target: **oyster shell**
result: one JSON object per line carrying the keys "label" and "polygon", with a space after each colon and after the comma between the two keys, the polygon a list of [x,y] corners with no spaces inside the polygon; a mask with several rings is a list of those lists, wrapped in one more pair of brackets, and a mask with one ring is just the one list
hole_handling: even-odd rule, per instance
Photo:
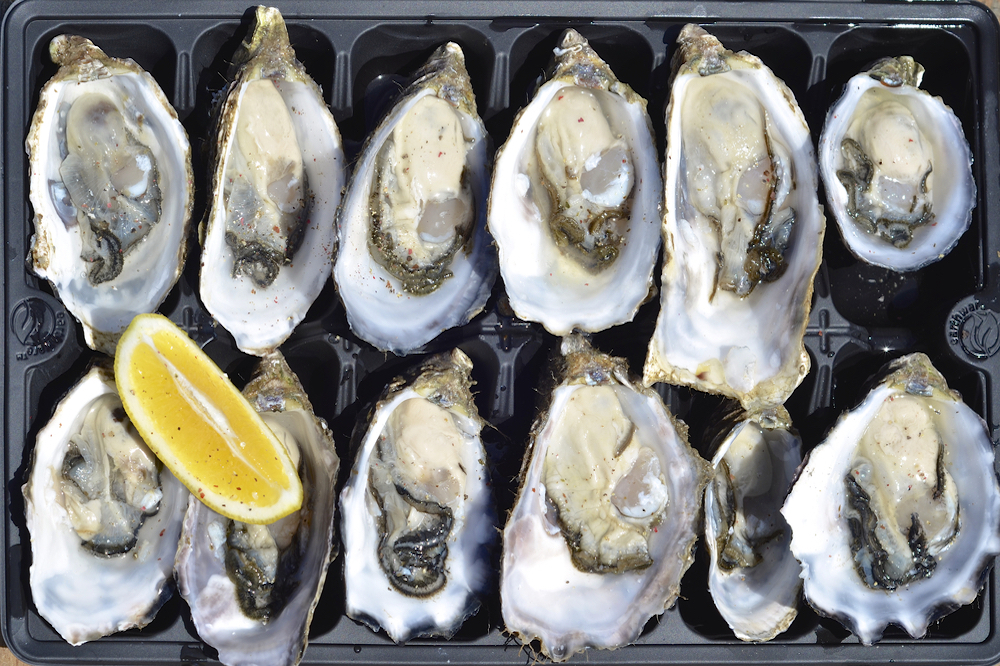
{"label": "oyster shell", "polygon": [[479,117],[462,50],[457,44],[448,43],[436,50],[366,142],[352,176],[338,215],[339,252],[332,272],[353,333],[379,349],[403,355],[416,350],[447,329],[464,324],[483,309],[496,276],[496,257],[485,224],[490,159],[489,138]]}
{"label": "oyster shell", "polygon": [[220,661],[228,665],[271,664],[297,665],[306,649],[309,626],[326,578],[328,562],[337,554],[333,536],[336,497],[335,486],[339,465],[331,434],[325,422],[316,416],[303,388],[278,351],[265,355],[243,393],[285,445],[298,467],[304,490],[303,509],[268,525],[249,525],[220,516],[192,496],[188,503],[175,563],[179,591],[188,603],[198,636],[218,650]]}
{"label": "oyster shell", "polygon": [[791,530],[779,512],[802,459],[801,439],[792,429],[789,415],[783,407],[774,407],[728,419],[712,461],[714,475],[705,492],[705,537],[711,560],[708,582],[710,592],[720,613],[739,639],[747,641],[767,641],[786,630],[795,618],[801,589],[800,566],[789,549]]}
{"label": "oyster shell", "polygon": [[549,406],[536,421],[521,473],[519,496],[504,530],[500,591],[505,628],[525,644],[538,638],[544,655],[562,662],[586,647],[615,648],[634,641],[650,617],[663,613],[677,598],[681,577],[691,564],[703,492],[709,476],[709,466],[687,443],[687,426],[673,418],[654,391],[637,387],[629,378],[625,361],[593,351],[582,338],[573,337],[562,340],[563,366]]}
{"label": "oyster shell", "polygon": [[113,356],[117,339],[135,315],[156,310],[179,277],[184,261],[193,199],[193,179],[188,138],[175,112],[154,79],[132,61],[108,57],[88,39],[61,34],[51,40],[49,54],[60,69],[43,87],[25,144],[30,160],[30,198],[35,214],[30,258],[33,272],[49,281],[66,307],[82,323],[87,345]]}
{"label": "oyster shell", "polygon": [[499,247],[501,272],[511,307],[521,319],[539,322],[554,335],[565,335],[577,329],[594,333],[631,320],[653,289],[652,274],[659,248],[658,223],[661,201],[661,180],[652,127],[644,99],[619,80],[580,34],[570,28],[561,35],[551,75],[515,120],[510,136],[498,153],[491,188],[489,227]]}
{"label": "oyster shell", "polygon": [[829,111],[819,142],[820,169],[829,202],[845,243],[855,256],[869,263],[898,271],[914,271],[947,255],[968,228],[976,202],[976,187],[972,171],[972,154],[958,117],[944,102],[919,88],[925,68],[908,56],[883,59],[848,81],[844,94]]}
{"label": "oyster shell", "polygon": [[342,537],[344,544],[347,615],[377,630],[382,627],[396,643],[418,636],[452,636],[478,608],[492,577],[490,553],[497,536],[496,517],[480,432],[483,425],[471,397],[471,360],[458,349],[424,361],[413,380],[398,379],[391,383],[371,414],[368,427],[360,435],[357,455],[348,484],[341,493]]}
{"label": "oyster shell", "polygon": [[900,624],[913,638],[923,637],[929,622],[975,599],[994,557],[1000,552],[1000,490],[994,469],[994,448],[985,423],[948,385],[926,356],[918,353],[895,360],[888,368],[888,376],[870,392],[861,405],[841,417],[824,442],[811,451],[781,511],[792,528],[791,550],[803,565],[804,594],[816,611],[845,623],[865,645],[877,641],[888,623]]}
{"label": "oyster shell", "polygon": [[206,308],[233,336],[237,346],[245,352],[260,355],[282,344],[300,322],[328,280],[336,240],[334,220],[344,182],[344,160],[339,131],[318,87],[295,57],[281,13],[275,8],[257,7],[255,26],[234,60],[235,77],[229,87],[219,115],[211,209],[202,230],[203,236],[200,293]]}
{"label": "oyster shell", "polygon": [[147,625],[173,593],[172,566],[188,491],[155,457],[132,426],[123,409],[110,366],[96,365],[59,403],[50,421],[39,431],[32,457],[30,477],[24,487],[27,528],[31,536],[32,562],[29,574],[32,599],[40,615],[68,642],[75,646],[119,631]]}
{"label": "oyster shell", "polygon": [[802,341],[810,310],[812,282],[820,263],[825,222],[817,196],[816,165],[809,130],[791,91],[757,58],[744,52],[732,53],[699,26],[687,25],[680,33],[667,119],[667,154],[665,170],[664,260],[661,293],[661,308],[646,360],[644,383],[666,381],[736,398],[746,407],[782,404],[808,373],[809,358]]}

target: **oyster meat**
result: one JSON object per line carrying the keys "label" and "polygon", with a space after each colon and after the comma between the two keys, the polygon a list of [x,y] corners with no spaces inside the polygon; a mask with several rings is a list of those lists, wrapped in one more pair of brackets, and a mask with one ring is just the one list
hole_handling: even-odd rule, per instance
{"label": "oyster meat", "polygon": [[802,459],[801,440],[791,427],[790,418],[785,408],[778,406],[727,419],[712,461],[714,474],[705,492],[705,537],[711,559],[708,582],[710,592],[720,613],[739,639],[747,641],[767,641],[786,630],[795,618],[801,589],[800,566],[789,549],[791,531],[779,512]]}
{"label": "oyster meat", "polygon": [[172,563],[180,531],[187,490],[151,452],[129,421],[119,398],[111,368],[98,364],[61,400],[49,422],[39,431],[32,459],[30,477],[24,487],[27,526],[31,537],[32,561],[29,574],[32,599],[38,611],[68,643],[78,645],[125,629],[146,626],[173,592]]}
{"label": "oyster meat", "polygon": [[618,78],[578,32],[569,28],[561,36],[550,76],[515,120],[510,136],[498,153],[491,188],[489,227],[499,248],[501,272],[511,307],[521,319],[540,322],[552,334],[565,335],[577,329],[594,333],[631,320],[653,289],[652,275],[659,248],[658,224],[661,202],[661,180],[651,122],[646,110],[646,101]]}
{"label": "oyster meat", "polygon": [[359,432],[357,456],[348,484],[341,493],[341,531],[345,552],[346,613],[377,631],[381,627],[397,643],[419,636],[452,636],[478,608],[492,578],[490,552],[496,540],[497,529],[494,505],[480,432],[483,425],[471,396],[471,360],[458,349],[426,360],[412,380],[394,380],[372,412],[367,429]]}
{"label": "oyster meat", "polygon": [[972,153],[958,117],[942,100],[919,88],[925,69],[910,56],[880,59],[872,68],[849,79],[843,96],[829,111],[819,143],[820,170],[828,199],[846,245],[856,257],[869,263],[899,271],[916,270],[947,255],[968,228],[976,202],[976,187],[972,171]]}
{"label": "oyster meat", "polygon": [[615,648],[633,642],[649,619],[664,612],[677,598],[681,578],[692,562],[703,491],[709,476],[709,466],[687,443],[687,427],[672,417],[655,391],[639,388],[629,378],[625,361],[596,352],[580,336],[562,340],[561,383],[552,391],[550,404],[536,421],[521,473],[519,495],[504,530],[500,591],[505,629],[525,644],[538,638],[543,654],[559,662],[588,647]]}
{"label": "oyster meat", "polygon": [[436,50],[366,142],[352,176],[338,215],[339,250],[332,272],[353,333],[379,349],[403,355],[420,348],[443,331],[466,323],[484,307],[496,276],[496,255],[485,224],[490,158],[489,138],[479,117],[462,50],[457,44],[448,43]]}
{"label": "oyster meat", "polygon": [[667,154],[665,170],[664,260],[661,293],[661,308],[646,360],[644,383],[666,381],[736,398],[746,407],[782,404],[809,371],[809,358],[802,341],[810,309],[813,279],[820,265],[825,222],[817,196],[816,165],[809,130],[791,91],[756,56],[726,50],[716,38],[694,24],[682,29],[674,62],[675,71],[667,113]]}
{"label": "oyster meat", "polygon": [[801,563],[805,597],[819,613],[836,618],[852,630],[865,645],[878,641],[888,623],[900,624],[915,639],[924,636],[929,622],[975,599],[994,557],[1000,552],[1000,490],[994,469],[994,448],[985,423],[947,384],[925,355],[917,353],[893,361],[886,376],[857,408],[843,415],[822,444],[812,450],[781,511],[792,528],[791,550]]}
{"label": "oyster meat", "polygon": [[179,277],[183,264],[193,200],[193,180],[189,140],[173,108],[154,79],[134,62],[109,57],[88,39],[61,34],[50,41],[50,57],[61,69],[43,86],[25,145],[30,159],[30,198],[35,214],[30,260],[34,272],[49,281],[68,310],[81,321],[88,346],[112,355],[118,338],[135,315],[156,310]]}
{"label": "oyster meat", "polygon": [[303,507],[298,511],[268,525],[245,524],[215,513],[192,495],[188,503],[175,564],[179,591],[190,607],[191,617],[200,638],[218,650],[220,662],[231,666],[256,664],[291,665],[299,663],[306,648],[309,626],[326,578],[328,563],[337,554],[333,538],[336,495],[334,487],[339,467],[332,436],[325,422],[316,416],[300,382],[278,351],[265,355],[243,393],[283,443],[298,468],[303,485]]}
{"label": "oyster meat", "polygon": [[204,225],[200,293],[206,308],[233,336],[239,349],[259,356],[284,342],[304,316],[328,280],[336,239],[334,220],[344,182],[344,160],[338,128],[320,90],[295,57],[281,13],[275,8],[257,7],[254,29],[235,57],[235,73],[219,113],[211,209]]}

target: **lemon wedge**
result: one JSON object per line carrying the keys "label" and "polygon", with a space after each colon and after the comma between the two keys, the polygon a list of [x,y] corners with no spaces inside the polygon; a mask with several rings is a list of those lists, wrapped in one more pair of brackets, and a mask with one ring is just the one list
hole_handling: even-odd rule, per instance
{"label": "lemon wedge", "polygon": [[155,454],[192,493],[219,514],[247,523],[268,524],[301,508],[303,493],[300,479],[285,447],[215,363],[179,328],[163,315],[143,314],[135,317],[120,339],[115,356],[116,385],[129,418]]}

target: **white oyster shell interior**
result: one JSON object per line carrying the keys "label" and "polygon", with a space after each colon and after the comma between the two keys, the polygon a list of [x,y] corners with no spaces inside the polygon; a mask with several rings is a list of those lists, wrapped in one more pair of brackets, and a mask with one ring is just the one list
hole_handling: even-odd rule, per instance
{"label": "white oyster shell interior", "polygon": [[[539,638],[543,653],[560,662],[587,647],[612,648],[632,643],[650,618],[665,611],[676,600],[682,575],[690,564],[708,465],[686,444],[657,394],[643,394],[617,381],[608,385],[564,384],[556,388],[546,420],[537,431],[521,484],[520,494],[505,527],[500,589],[505,627],[525,643]],[[587,571],[577,566],[558,517],[579,512],[573,519],[586,543],[589,533],[606,533]],[[572,494],[584,505],[576,510],[549,497],[554,492]],[[610,402],[620,407],[609,412],[588,410],[586,406]],[[622,452],[619,457],[582,445],[597,447],[603,442]],[[627,425],[621,437],[611,434],[615,420]],[[566,443],[572,441],[581,449],[575,453]]]}
{"label": "white oyster shell interior", "polygon": [[[226,157],[220,161],[211,215],[203,246],[200,293],[207,310],[230,332],[241,351],[260,355],[280,345],[301,321],[328,280],[336,239],[334,220],[344,182],[344,159],[339,133],[329,109],[312,82],[293,80],[251,79],[232,91],[235,109],[228,117],[235,126],[222,134],[227,143],[219,148]],[[275,246],[283,254],[290,230],[302,236],[288,264],[277,265],[270,281],[248,271],[237,271],[236,256],[226,239],[227,233],[238,235],[241,241]],[[241,199],[253,199],[253,205],[242,206]]]}
{"label": "white oyster shell interior", "polygon": [[[857,408],[844,414],[824,441],[810,454],[781,511],[792,528],[791,550],[801,562],[805,596],[818,611],[844,622],[865,645],[878,641],[888,623],[900,624],[912,637],[923,637],[930,622],[949,610],[973,602],[981,586],[983,572],[1000,550],[1000,490],[994,470],[994,448],[982,418],[953,394],[917,383],[885,382],[873,390]],[[859,519],[844,481],[849,475],[870,493],[870,506],[892,507],[875,514],[886,552],[885,573],[896,579],[895,571],[924,568],[893,589],[864,582],[857,567],[861,566],[871,577],[876,560],[854,545],[848,521]],[[920,551],[912,547],[914,515],[922,530]],[[926,572],[925,555],[934,561]]]}
{"label": "white oyster shell interior", "polygon": [[[437,50],[427,65],[431,73],[411,86],[367,140],[352,177],[338,216],[339,251],[332,271],[353,333],[379,349],[405,355],[419,348],[445,330],[466,323],[484,307],[496,275],[495,253],[486,230],[486,203],[489,186],[489,138],[481,119],[462,110],[475,107],[461,49],[451,42]],[[408,286],[384,265],[388,262],[410,267],[410,261],[435,262],[441,267],[431,290],[426,285]],[[380,237],[393,236],[384,258],[376,258],[372,248],[373,209],[380,213]],[[463,233],[468,240],[460,248],[454,245]]]}
{"label": "white oyster shell interior", "polygon": [[[667,153],[665,169],[664,260],[659,314],[644,369],[644,383],[666,381],[736,398],[746,407],[782,404],[808,372],[809,358],[801,342],[809,315],[813,278],[819,268],[825,224],[817,193],[816,163],[809,129],[791,91],[760,60],[748,54],[724,51],[720,57],[728,69],[702,75],[697,67],[685,65],[673,82],[667,114]],[[762,254],[779,247],[784,267],[756,282],[748,278],[750,247],[766,236]],[[758,267],[770,265],[762,259]]]}
{"label": "white oyster shell interior", "polygon": [[[705,538],[711,557],[708,583],[710,592],[720,613],[741,640],[752,641],[768,641],[788,628],[796,616],[801,583],[799,563],[790,552],[791,531],[779,511],[802,458],[800,437],[783,428],[762,426],[757,420],[747,419],[740,422],[723,442],[713,458],[714,477],[705,490]],[[736,502],[728,511],[720,511],[717,503],[730,502],[729,490]],[[733,551],[724,555],[719,548]]]}
{"label": "white oyster shell interior", "polygon": [[[35,231],[31,250],[34,272],[50,281],[67,309],[82,322],[87,345],[113,355],[117,339],[135,315],[155,310],[178,279],[184,254],[193,191],[188,137],[171,106],[153,78],[130,62],[127,68],[93,62],[86,74],[56,75],[43,89],[26,143],[31,162],[30,197],[35,213]],[[87,214],[80,210],[84,205],[116,211],[109,223],[122,248],[120,273],[95,283],[90,275],[96,264],[80,257],[93,254],[87,247],[103,248],[93,257],[109,251],[104,263],[113,262],[114,248],[107,248],[107,241],[95,242]],[[65,185],[63,164],[81,149],[69,150],[68,138],[88,147],[80,159],[105,162],[104,169],[83,169],[84,180],[79,187]],[[70,118],[82,126],[66,128]],[[99,182],[104,173],[111,174],[109,181]],[[79,102],[89,109],[74,112]],[[159,190],[150,202],[145,199]]]}
{"label": "white oyster shell interior", "polygon": [[[418,636],[451,636],[478,607],[485,588],[492,577],[487,548],[496,540],[496,520],[480,434],[482,423],[477,416],[437,405],[412,388],[403,389],[378,406],[359,449],[349,482],[341,494],[341,535],[343,541],[347,615],[376,629],[383,628],[396,643]],[[398,539],[425,538],[432,532],[440,535],[441,561],[429,566],[423,560],[409,569],[405,563],[390,568],[399,575],[391,578],[379,559],[384,537],[390,547]],[[410,499],[409,503],[383,485],[394,479]],[[438,521],[444,509],[448,516],[446,530]],[[385,553],[402,554],[405,549],[388,547]],[[422,505],[437,506],[432,513],[417,509]],[[380,524],[396,526],[386,536]],[[405,521],[393,519],[405,515]]]}
{"label": "white oyster shell interior", "polygon": [[[887,86],[865,72],[852,77],[848,82],[843,95],[829,111],[819,142],[819,164],[829,203],[845,243],[854,255],[868,263],[898,271],[913,271],[938,260],[950,251],[969,227],[976,202],[976,187],[972,172],[972,154],[959,119],[940,97],[935,97],[913,85]],[[850,212],[852,197],[838,173],[848,167],[842,146],[846,139],[854,139],[873,164],[871,184],[865,198],[876,202],[863,214],[875,218],[916,219],[924,209],[934,217],[911,229],[912,238],[897,245],[855,221]]]}
{"label": "white oyster shell interior", "polygon": [[[100,517],[99,499],[75,505],[72,484],[63,480],[64,460],[94,406],[106,399],[120,403],[111,371],[94,368],[60,402],[50,421],[40,430],[36,441],[31,476],[24,488],[27,524],[31,537],[32,559],[30,578],[32,600],[39,613],[71,644],[78,645],[113,633],[148,624],[172,593],[172,563],[180,531],[187,491],[166,468],[159,469],[159,505],[156,513],[145,517],[135,536],[137,541],[126,552],[109,556],[97,554],[85,545],[68,509]],[[155,459],[136,433],[129,438],[126,429],[119,430],[112,422],[103,428],[115,439],[127,439],[135,449],[133,460]],[[155,501],[155,492],[148,495]]]}
{"label": "white oyster shell interior", "polygon": [[[511,306],[521,319],[539,322],[554,335],[567,335],[575,329],[594,333],[631,320],[640,304],[648,297],[660,241],[658,234],[662,180],[651,127],[644,100],[616,80],[606,89],[568,74],[546,82],[517,117],[509,137],[497,155],[491,191],[489,227],[500,251],[500,270]],[[569,31],[556,51],[557,58],[598,58],[576,31]],[[601,228],[570,241],[568,246],[557,243],[550,220],[558,214],[582,230],[591,225]],[[605,234],[622,239],[615,258],[580,258],[584,255],[600,255]],[[571,249],[574,242],[585,249],[582,254]],[[585,64],[579,68],[585,73],[593,65]]]}

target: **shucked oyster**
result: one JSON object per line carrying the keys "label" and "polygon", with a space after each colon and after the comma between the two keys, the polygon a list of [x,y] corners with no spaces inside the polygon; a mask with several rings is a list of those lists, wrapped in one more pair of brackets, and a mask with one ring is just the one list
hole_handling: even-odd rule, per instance
{"label": "shucked oyster", "polygon": [[862,261],[899,271],[915,270],[939,259],[950,251],[969,226],[976,201],[976,187],[972,173],[972,155],[960,122],[954,112],[941,101],[919,88],[925,68],[908,56],[881,59],[869,70],[851,78],[841,99],[830,109],[819,143],[820,169],[832,211],[848,248]]}
{"label": "shucked oyster", "polygon": [[801,587],[800,566],[788,547],[792,533],[779,511],[802,459],[801,439],[792,429],[788,412],[781,406],[766,408],[751,414],[743,413],[727,419],[712,461],[714,475],[705,492],[705,536],[710,555],[709,590],[720,613],[741,641],[768,641],[789,627],[796,616]]}
{"label": "shucked oyster", "polygon": [[681,577],[690,565],[704,487],[708,480],[708,464],[687,444],[687,426],[673,418],[656,392],[633,385],[623,361],[595,352],[579,337],[562,340],[563,367],[549,407],[536,421],[521,473],[519,496],[504,530],[500,591],[505,628],[525,643],[539,638],[543,653],[559,662],[587,647],[616,648],[635,640],[649,618],[662,613],[677,599]]}
{"label": "shucked oyster", "polygon": [[276,8],[257,7],[255,27],[234,58],[236,74],[220,111],[211,207],[203,232],[200,295],[208,311],[232,334],[240,350],[259,355],[282,344],[305,315],[327,281],[336,242],[334,220],[344,181],[343,153],[338,129],[317,85],[295,58],[283,19]]}
{"label": "shucked oyster", "polygon": [[646,110],[646,101],[616,77],[580,34],[570,28],[561,36],[550,77],[516,118],[509,138],[498,153],[491,190],[489,226],[500,250],[500,268],[511,306],[520,318],[539,322],[555,335],[565,335],[577,329],[593,333],[630,320],[651,291],[653,270],[659,248],[658,226],[661,198],[661,182],[651,123]]}
{"label": "shucked oyster", "polygon": [[186,239],[193,201],[193,181],[189,142],[176,114],[154,79],[132,61],[108,57],[88,39],[63,34],[50,42],[50,57],[61,69],[42,89],[26,142],[31,165],[30,197],[35,213],[35,234],[32,239],[31,256],[33,270],[52,284],[63,304],[82,322],[88,346],[113,355],[117,339],[135,315],[155,310],[179,277],[186,251]]}
{"label": "shucked oyster", "polygon": [[27,526],[31,537],[32,559],[30,578],[32,600],[40,613],[67,642],[76,645],[119,631],[148,624],[173,592],[172,566],[188,491],[155,457],[132,426],[123,409],[110,367],[96,366],[63,398],[49,422],[38,432],[28,481],[24,487]]}
{"label": "shucked oyster", "polygon": [[305,650],[310,622],[324,584],[329,560],[337,554],[333,539],[333,519],[336,500],[335,485],[339,464],[331,434],[324,421],[316,417],[301,385],[278,351],[261,358],[257,371],[243,392],[288,450],[299,471],[304,493],[302,509],[269,525],[252,525],[233,521],[214,512],[193,496],[189,499],[175,565],[179,591],[190,606],[192,620],[201,639],[218,650],[220,662],[230,665],[268,664],[277,666],[298,664]]}
{"label": "shucked oyster", "polygon": [[380,350],[406,354],[426,344],[444,330],[466,323],[484,307],[496,275],[495,253],[485,227],[490,154],[488,135],[478,114],[462,51],[458,45],[450,42],[436,50],[366,142],[350,182],[338,218],[339,250],[333,273],[352,331]]}
{"label": "shucked oyster", "polygon": [[491,577],[489,552],[496,539],[496,518],[480,433],[483,425],[471,396],[471,360],[459,350],[427,359],[411,382],[400,378],[390,385],[372,413],[361,438],[350,480],[341,494],[341,517],[345,556],[346,613],[376,630],[383,628],[394,641],[401,642],[417,636],[452,636],[469,616],[477,611]]}
{"label": "shucked oyster", "polygon": [[912,354],[891,363],[888,376],[870,392],[860,406],[842,416],[824,442],[811,452],[781,510],[792,529],[791,551],[802,562],[805,597],[817,611],[842,621],[867,645],[877,641],[888,623],[900,624],[912,637],[923,637],[929,622],[975,599],[989,565],[1000,551],[1000,490],[994,469],[994,448],[984,422],[948,385],[924,354]]}
{"label": "shucked oyster", "polygon": [[725,50],[718,40],[694,24],[681,30],[667,115],[667,156],[665,169],[664,264],[662,273],[661,308],[645,365],[644,382],[666,381],[737,398],[748,410],[757,405],[782,404],[809,371],[809,359],[802,342],[810,308],[813,277],[819,268],[825,223],[817,196],[816,167],[809,130],[791,91],[756,56]]}

